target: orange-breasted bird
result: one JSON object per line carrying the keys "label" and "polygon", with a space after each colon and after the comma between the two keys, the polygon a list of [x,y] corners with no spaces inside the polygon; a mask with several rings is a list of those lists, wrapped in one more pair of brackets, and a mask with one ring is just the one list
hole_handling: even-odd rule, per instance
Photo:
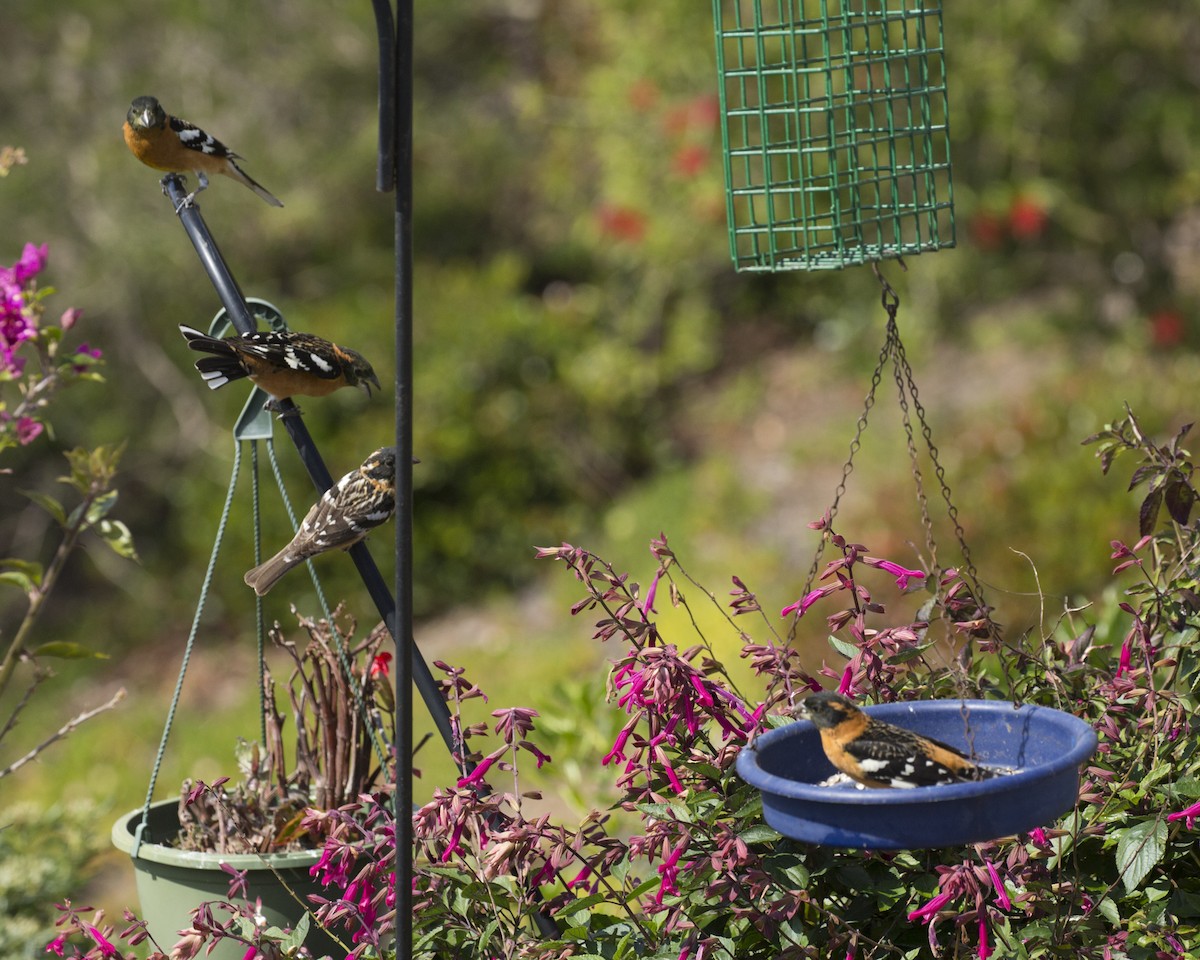
{"label": "orange-breasted bird", "polygon": [[866,786],[906,788],[982,780],[995,776],[1000,772],[975,763],[947,744],[874,718],[858,708],[847,698],[832,692],[819,692],[806,697],[797,708],[797,715],[807,718],[817,727],[826,756],[837,769]]}
{"label": "orange-breasted bird", "polygon": [[222,174],[242,183],[271,205],[281,207],[283,203],[242,170],[236,162],[240,157],[218,140],[187,121],[167,114],[157,99],[151,96],[141,96],[132,101],[123,128],[124,139],[131,152],[145,164],[155,169],[180,174],[195,172],[199,186],[180,203],[179,208],[190,205],[198,193],[208,187],[208,175]]}
{"label": "orange-breasted bird", "polygon": [[347,549],[364,538],[371,530],[387,521],[395,511],[396,473],[395,448],[386,447],[375,451],[357,468],[346,474],[324,493],[308,512],[291,542],[269,560],[247,572],[243,579],[260,596],[265,595],[284,574],[307,559],[334,549]]}
{"label": "orange-breasted bird", "polygon": [[380,390],[380,384],[369,362],[357,352],[311,334],[288,332],[263,331],[217,339],[181,323],[180,329],[190,348],[208,355],[196,361],[195,365],[210,388],[215,390],[231,381],[246,377],[278,401],[296,395],[322,397],[344,386],[362,387],[370,396],[371,385]]}

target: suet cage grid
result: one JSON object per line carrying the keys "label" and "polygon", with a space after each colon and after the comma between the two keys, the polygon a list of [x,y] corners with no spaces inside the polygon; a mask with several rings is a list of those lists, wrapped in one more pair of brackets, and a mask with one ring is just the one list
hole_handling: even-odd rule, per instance
{"label": "suet cage grid", "polygon": [[918,0],[713,0],[731,255],[737,270],[831,269],[953,247],[955,240],[941,3]]}

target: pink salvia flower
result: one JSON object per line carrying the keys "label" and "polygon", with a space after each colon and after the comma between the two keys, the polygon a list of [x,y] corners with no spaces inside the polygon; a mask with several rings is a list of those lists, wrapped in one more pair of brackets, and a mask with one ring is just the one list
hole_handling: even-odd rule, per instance
{"label": "pink salvia flower", "polygon": [[863,563],[883,570],[895,577],[897,587],[902,591],[908,589],[910,579],[924,579],[925,573],[921,571],[908,569],[888,560],[864,556],[860,558]]}
{"label": "pink salvia flower", "polygon": [[837,580],[811,591],[800,600],[783,608],[780,615],[783,619],[795,614],[801,616],[818,600],[843,588],[843,581]]}
{"label": "pink salvia flower", "polygon": [[854,672],[852,666],[848,665],[844,671],[839,684],[837,692],[844,696],[852,694]]}
{"label": "pink salvia flower", "polygon": [[1181,819],[1185,819],[1185,828],[1189,831],[1193,829],[1195,820],[1200,817],[1200,801],[1183,810],[1172,813],[1168,815],[1167,819],[1172,822]]}
{"label": "pink salvia flower", "polygon": [[931,921],[936,914],[951,898],[950,893],[942,893],[935,896],[924,905],[909,913],[906,918],[910,921],[928,919]]}
{"label": "pink salvia flower", "polygon": [[978,956],[979,960],[987,960],[992,954],[988,939],[988,930],[985,916],[981,915],[979,921],[979,935]]}
{"label": "pink salvia flower", "polygon": [[488,771],[498,757],[490,756],[484,758],[475,769],[465,776],[458,780],[457,787],[462,788],[478,784],[486,775]]}
{"label": "pink salvia flower", "polygon": [[116,947],[104,937],[102,933],[95,927],[89,924],[84,924],[85,931],[95,944],[100,951],[102,957],[113,957],[120,958],[120,954]]}
{"label": "pink salvia flower", "polygon": [[1127,637],[1123,643],[1121,648],[1116,676],[1118,679],[1130,670],[1131,666],[1132,652],[1130,638]]}
{"label": "pink salvia flower", "polygon": [[994,865],[990,860],[985,858],[985,864],[991,879],[996,895],[996,900],[998,904],[1002,909],[1007,910],[1011,909],[1011,901]]}
{"label": "pink salvia flower", "polygon": [[61,957],[64,956],[64,951],[67,938],[67,934],[61,934],[48,943],[45,949],[45,952],[54,954]]}

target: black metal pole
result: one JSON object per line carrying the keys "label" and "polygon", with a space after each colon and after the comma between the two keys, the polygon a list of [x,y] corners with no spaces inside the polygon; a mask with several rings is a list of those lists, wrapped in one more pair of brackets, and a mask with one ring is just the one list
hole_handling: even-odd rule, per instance
{"label": "black metal pole", "polygon": [[[412,458],[413,401],[413,238],[412,234],[413,60],[413,0],[397,0],[395,41],[394,116],[395,251],[396,259],[395,291],[396,433],[397,468],[396,551],[396,592],[398,616],[396,663],[410,665],[412,640],[413,553]],[[413,744],[412,687],[411,670],[397,668],[396,719],[397,780],[395,797],[396,891],[396,960],[410,960],[412,954],[413,808],[412,753]],[[385,156],[381,150],[378,180],[383,184]],[[381,96],[387,81],[386,71],[381,69]],[[381,123],[385,115],[381,102]],[[381,146],[385,134],[381,125]]]}

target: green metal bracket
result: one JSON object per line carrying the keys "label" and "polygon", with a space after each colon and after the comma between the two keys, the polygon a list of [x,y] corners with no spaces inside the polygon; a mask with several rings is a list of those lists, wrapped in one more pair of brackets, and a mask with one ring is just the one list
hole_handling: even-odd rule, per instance
{"label": "green metal bracket", "polygon": [[941,4],[930,0],[713,0],[731,255],[737,270],[833,269],[952,247],[955,241]]}
{"label": "green metal bracket", "polygon": [[[233,433],[236,440],[268,440],[272,438],[274,416],[265,407],[271,396],[255,385],[235,425]],[[282,313],[272,304],[261,299],[247,298],[247,303],[256,321],[260,324],[266,323],[273,332],[287,332],[288,327]],[[209,335],[215,337],[225,337],[234,326],[223,308],[215,316],[210,324]]]}

